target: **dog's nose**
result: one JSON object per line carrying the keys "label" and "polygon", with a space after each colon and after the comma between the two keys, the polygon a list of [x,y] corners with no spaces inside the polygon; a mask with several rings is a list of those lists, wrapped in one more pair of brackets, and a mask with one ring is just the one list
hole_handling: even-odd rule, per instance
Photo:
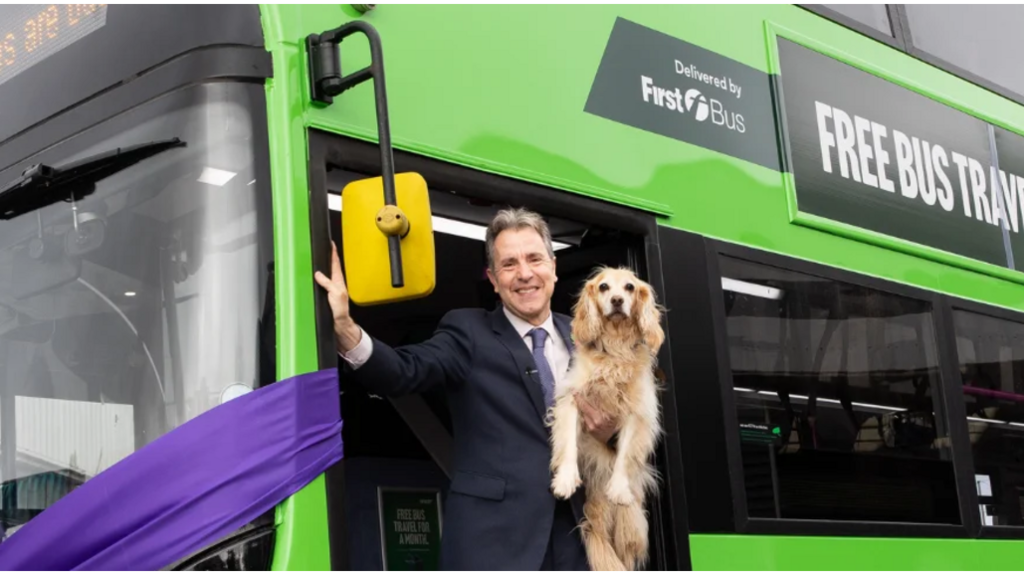
{"label": "dog's nose", "polygon": [[611,302],[613,306],[617,307],[621,307],[624,301],[622,297],[616,296],[611,299]]}

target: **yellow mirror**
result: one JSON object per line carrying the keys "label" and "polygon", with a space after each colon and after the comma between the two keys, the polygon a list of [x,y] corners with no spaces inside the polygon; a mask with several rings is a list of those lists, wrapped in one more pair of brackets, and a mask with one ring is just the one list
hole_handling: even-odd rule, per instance
{"label": "yellow mirror", "polygon": [[[349,183],[342,192],[342,226],[343,254],[346,280],[351,301],[361,306],[384,304],[419,298],[429,295],[435,287],[435,260],[432,221],[427,184],[419,173],[395,173],[395,190],[396,206],[386,205],[383,178],[379,177],[360,180]],[[399,276],[397,266],[393,271],[392,260],[397,255],[401,263]],[[402,286],[393,286],[393,277],[401,276]],[[389,242],[396,244],[394,252],[389,246]]]}

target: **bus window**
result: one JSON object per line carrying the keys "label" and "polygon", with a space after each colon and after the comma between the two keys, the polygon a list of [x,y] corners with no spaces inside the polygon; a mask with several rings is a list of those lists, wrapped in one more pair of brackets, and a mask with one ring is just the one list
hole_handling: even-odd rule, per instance
{"label": "bus window", "polygon": [[[60,200],[0,223],[0,539],[8,537],[80,485],[195,416],[275,378],[264,354],[273,356],[273,338],[266,340],[265,296],[269,284],[272,243],[268,183],[255,162],[261,152],[258,122],[252,115],[262,103],[262,86],[220,82],[192,86],[169,94],[99,124],[1,174],[0,181],[9,182],[28,164],[42,163],[56,168],[120,148],[179,137],[186,145],[150,157],[95,183],[95,190],[74,203]],[[110,507],[122,505],[112,497]]]}
{"label": "bus window", "polygon": [[1018,95],[1024,94],[1024,77],[1021,73],[1017,58],[1024,46],[1019,30],[1020,24],[1024,19],[1024,6],[927,5],[907,4],[905,9],[914,48],[971,73],[992,84],[1008,89]]}
{"label": "bus window", "polygon": [[870,27],[888,36],[893,36],[892,29],[886,5],[854,4],[825,4],[824,7],[838,13],[843,16]]}
{"label": "bus window", "polygon": [[723,257],[721,265],[728,345],[739,431],[741,459],[749,517],[757,518],[957,524],[961,522],[946,421],[939,393],[940,378],[931,303],[855,285]]}
{"label": "bus window", "polygon": [[1024,381],[1024,324],[955,309],[953,315],[969,435],[975,470],[976,487],[983,526],[1024,526]]}

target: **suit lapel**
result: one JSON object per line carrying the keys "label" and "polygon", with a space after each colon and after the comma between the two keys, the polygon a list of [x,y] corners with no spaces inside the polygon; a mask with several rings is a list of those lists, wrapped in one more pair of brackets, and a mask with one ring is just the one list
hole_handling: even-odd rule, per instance
{"label": "suit lapel", "polygon": [[492,314],[492,327],[502,344],[506,347],[513,357],[522,382],[531,398],[538,415],[543,421],[545,413],[542,386],[535,362],[528,348],[505,316],[500,303],[498,307]]}
{"label": "suit lapel", "polygon": [[555,328],[557,328],[562,337],[562,341],[565,342],[565,347],[569,348],[569,354],[572,354],[572,350],[575,346],[575,344],[572,340],[572,327],[569,323],[569,321],[564,318],[559,314],[553,314],[552,316],[555,320]]}

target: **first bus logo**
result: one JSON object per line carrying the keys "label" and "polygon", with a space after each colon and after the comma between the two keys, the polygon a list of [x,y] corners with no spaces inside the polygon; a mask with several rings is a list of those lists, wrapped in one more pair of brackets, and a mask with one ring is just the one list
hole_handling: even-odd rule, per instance
{"label": "first bus logo", "polygon": [[741,133],[745,133],[744,120],[742,114],[727,110],[721,102],[714,98],[709,98],[702,94],[700,90],[692,88],[684,93],[677,87],[672,90],[656,86],[651,78],[647,76],[641,76],[642,93],[644,102],[681,113],[691,112],[695,120],[701,123],[710,118],[713,124]]}

